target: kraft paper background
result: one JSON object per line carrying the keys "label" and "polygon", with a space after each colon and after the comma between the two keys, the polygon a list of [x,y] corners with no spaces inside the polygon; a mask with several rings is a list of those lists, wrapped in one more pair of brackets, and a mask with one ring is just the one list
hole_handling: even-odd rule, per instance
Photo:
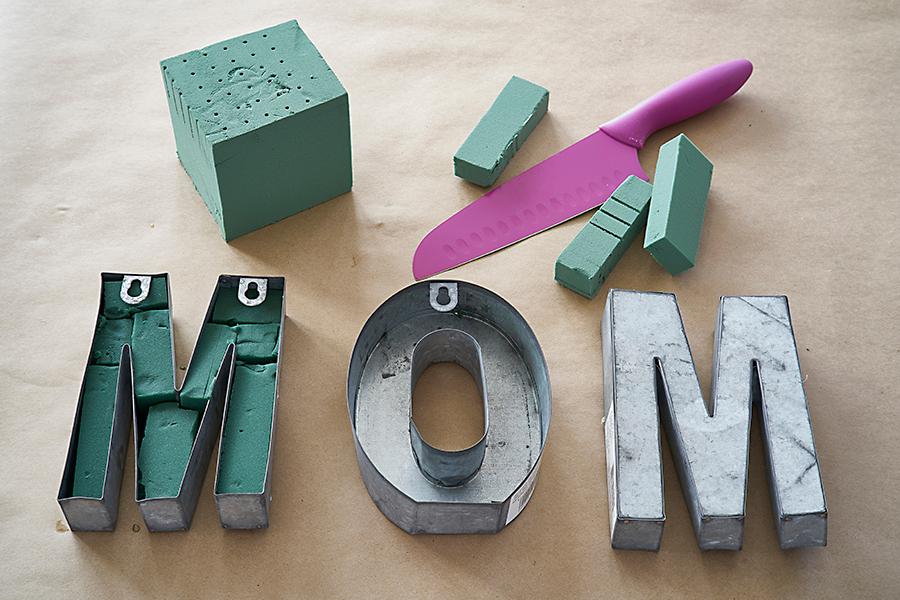
{"label": "kraft paper background", "polygon": [[[900,434],[900,166],[900,6],[895,2],[382,2],[40,2],[4,0],[0,20],[0,105],[4,119],[0,155],[0,280],[5,351],[0,356],[0,597],[18,598],[90,597],[527,598],[755,597],[866,598],[900,596]],[[553,388],[553,419],[535,495],[519,519],[497,536],[409,536],[386,520],[368,497],[357,469],[345,400],[347,360],[363,321],[388,295],[412,282],[411,258],[418,241],[432,227],[479,196],[481,191],[452,176],[451,156],[513,73],[550,89],[550,112],[504,173],[503,181],[571,143],[657,90],[703,67],[736,57],[749,57],[757,69],[743,91],[722,107],[651,137],[640,159],[652,176],[658,146],[683,130],[710,158],[716,167],[697,267],[673,279],[635,243],[595,300],[586,301],[553,282],[554,259],[585,222],[585,216],[448,274],[492,288],[519,309],[534,329],[547,356]],[[100,271],[171,273],[178,365],[185,365],[218,273],[286,275],[287,321],[270,530],[253,532],[224,531],[217,522],[210,469],[190,532],[149,535],[133,501],[133,450],[129,449],[116,532],[75,535],[67,530],[56,496],[98,300]],[[758,428],[754,422],[744,550],[737,553],[699,552],[668,450],[665,465],[667,524],[659,554],[618,552],[610,549],[602,426],[600,316],[609,287],[676,292],[704,388],[708,390],[715,314],[719,295],[788,294],[829,507],[828,548],[783,552],[777,546]],[[350,92],[355,185],[351,193],[226,245],[176,157],[158,61],[166,57],[296,17]],[[468,383],[446,370],[432,376],[423,394],[458,390]]]}

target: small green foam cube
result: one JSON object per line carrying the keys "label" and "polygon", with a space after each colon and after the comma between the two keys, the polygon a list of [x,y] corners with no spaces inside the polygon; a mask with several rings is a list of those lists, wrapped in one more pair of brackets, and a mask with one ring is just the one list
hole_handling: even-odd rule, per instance
{"label": "small green foam cube", "polygon": [[660,147],[654,181],[653,192],[644,243],[644,247],[670,274],[674,275],[695,266],[713,168],[712,162],[682,133]]}
{"label": "small green foam cube", "polygon": [[495,182],[511,159],[547,112],[550,93],[544,88],[514,75],[453,157],[455,175],[477,185],[487,187]]}
{"label": "small green foam cube", "polygon": [[179,159],[217,222],[223,237],[229,240],[282,219],[349,191],[352,183],[349,108],[347,91],[295,20],[163,60],[161,65]]}
{"label": "small green foam cube", "polygon": [[167,402],[153,405],[149,409],[139,452],[140,482],[143,488],[144,498],[174,497],[178,495],[193,445],[201,416],[197,411],[184,409],[174,402]]}

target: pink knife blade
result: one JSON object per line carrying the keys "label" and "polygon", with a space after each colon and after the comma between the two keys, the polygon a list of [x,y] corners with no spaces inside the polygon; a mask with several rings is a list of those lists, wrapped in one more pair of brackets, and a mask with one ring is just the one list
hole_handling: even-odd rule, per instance
{"label": "pink knife blade", "polygon": [[419,280],[456,267],[501,249],[575,217],[602,204],[629,174],[648,180],[638,160],[638,151],[653,132],[700,113],[724,101],[738,90],[752,73],[752,64],[746,60],[734,60],[705,69],[676,83],[603,126],[596,132],[555,154],[487,193],[443,222],[425,236],[417,248],[413,260],[413,275]]}

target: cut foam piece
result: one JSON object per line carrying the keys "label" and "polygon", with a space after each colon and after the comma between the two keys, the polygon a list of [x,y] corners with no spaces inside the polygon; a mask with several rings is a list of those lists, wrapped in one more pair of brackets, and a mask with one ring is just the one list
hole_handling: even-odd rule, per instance
{"label": "cut foam piece", "polygon": [[652,189],[651,185],[634,176],[629,176],[613,193],[560,255],[555,266],[555,279],[562,285],[588,298],[593,298],[603,283],[646,222]]}
{"label": "cut foam piece", "polygon": [[140,482],[143,488],[144,498],[174,497],[178,495],[199,423],[200,415],[197,411],[182,409],[175,401],[152,405],[149,409],[139,452]]}
{"label": "cut foam piece", "polygon": [[230,327],[221,324],[207,323],[203,328],[196,347],[193,353],[183,386],[180,392],[180,403],[182,407],[192,409],[202,413],[211,396],[215,378],[224,358],[228,345],[235,342],[236,336],[235,331]]}
{"label": "cut foam piece", "polygon": [[117,319],[131,316],[135,313],[147,310],[163,309],[168,308],[168,293],[165,277],[153,277],[151,280],[150,289],[147,297],[137,305],[132,305],[124,302],[120,296],[122,284],[122,280],[104,281],[103,286],[103,316],[110,319]]}
{"label": "cut foam piece", "polygon": [[279,220],[351,190],[352,179],[348,93],[296,21],[291,21],[227,40],[162,61],[161,66],[179,159],[217,222],[226,241]]}
{"label": "cut foam piece", "polygon": [[217,296],[211,320],[216,323],[231,325],[244,324],[280,323],[282,306],[283,289],[269,288],[265,299],[261,304],[254,306],[245,306],[238,298],[238,290],[234,289],[221,289]]}
{"label": "cut foam piece", "polygon": [[675,275],[694,266],[699,244],[713,169],[713,165],[685,135],[681,134],[660,147],[655,175],[653,197],[651,201],[644,246],[669,273]]}
{"label": "cut foam piece", "polygon": [[98,365],[119,365],[121,357],[122,347],[131,342],[133,320],[128,318],[108,319],[100,315],[98,320],[93,339],[90,363]]}
{"label": "cut foam piece", "polygon": [[146,408],[151,405],[174,400],[174,381],[172,340],[170,330],[169,310],[152,310],[135,314],[133,330],[131,336],[131,343],[135,400],[139,407]]}
{"label": "cut foam piece", "polygon": [[261,363],[272,362],[276,361],[279,330],[279,323],[265,323],[263,324],[240,324],[234,326],[236,337],[236,357],[239,362],[248,363]]}
{"label": "cut foam piece", "polygon": [[235,369],[234,380],[224,425],[216,493],[261,493],[264,487],[275,396],[276,364],[259,365],[238,365]]}
{"label": "cut foam piece", "polygon": [[455,175],[475,184],[486,187],[492,185],[498,178],[508,163],[547,112],[549,97],[548,90],[521,78],[513,76],[454,156],[454,169]]}
{"label": "cut foam piece", "polygon": [[559,256],[555,265],[555,280],[564,286],[588,298],[593,298],[604,280],[603,269],[603,256],[612,255],[621,240],[593,225],[588,222]]}
{"label": "cut foam piece", "polygon": [[77,442],[72,496],[77,497],[102,498],[114,414],[118,371],[118,366],[89,365],[86,370]]}

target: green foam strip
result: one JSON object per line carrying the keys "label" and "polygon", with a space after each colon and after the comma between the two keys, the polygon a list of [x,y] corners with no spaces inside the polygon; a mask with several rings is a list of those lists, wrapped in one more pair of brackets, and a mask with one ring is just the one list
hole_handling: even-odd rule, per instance
{"label": "green foam strip", "polygon": [[560,255],[555,266],[555,279],[562,285],[588,298],[593,298],[603,283],[646,222],[652,188],[649,183],[630,175],[613,193]]}
{"label": "green foam strip", "polygon": [[239,301],[237,288],[219,289],[213,311],[212,322],[230,325],[245,324],[280,323],[282,306],[283,290],[269,288],[265,300],[257,306],[247,306]]}
{"label": "green foam strip", "polygon": [[674,275],[695,266],[713,168],[712,164],[703,154],[685,135],[681,134],[660,147],[646,232],[644,246],[669,273]]}
{"label": "green foam strip", "polygon": [[137,405],[143,408],[155,404],[174,400],[174,379],[169,310],[152,310],[134,314],[134,326],[131,338],[134,389]]}
{"label": "green foam strip", "polygon": [[104,481],[114,415],[118,367],[109,366],[89,365],[86,372],[77,442],[72,495],[93,498],[102,498]]}
{"label": "green foam strip", "polygon": [[100,365],[119,365],[123,346],[131,342],[132,329],[133,321],[127,318],[109,319],[101,315],[98,320],[93,339],[90,363]]}
{"label": "green foam strip", "polygon": [[259,365],[237,365],[221,442],[221,451],[216,493],[262,493],[264,487],[275,396],[276,364]]}
{"label": "green foam strip", "polygon": [[197,411],[180,408],[177,403],[169,402],[150,406],[139,451],[140,482],[143,487],[144,498],[177,497],[182,482],[199,423],[200,415]]}
{"label": "green foam strip", "polygon": [[104,281],[103,286],[103,314],[106,318],[115,319],[131,316],[135,313],[147,310],[164,309],[168,307],[168,295],[165,277],[152,277],[148,296],[140,304],[134,305],[125,303],[120,296],[122,284],[122,280]]}
{"label": "green foam strip", "polygon": [[508,163],[547,112],[549,97],[548,90],[521,78],[513,76],[454,156],[454,171],[457,176],[481,186],[490,186],[496,181]]}
{"label": "green foam strip", "polygon": [[227,241],[349,191],[352,183],[349,106],[347,91],[295,20],[227,40],[161,61],[161,66],[178,155],[181,162],[219,226],[222,235]]}
{"label": "green foam strip", "polygon": [[232,328],[221,324],[208,323],[203,326],[200,337],[191,359],[190,366],[180,393],[180,403],[182,407],[192,409],[202,413],[211,396],[216,375],[222,363],[228,345],[235,342],[236,334]]}
{"label": "green foam strip", "polygon": [[279,323],[266,323],[264,324],[242,324],[233,326],[236,333],[236,348],[237,360],[244,363],[258,363],[275,362],[277,355],[279,328]]}

